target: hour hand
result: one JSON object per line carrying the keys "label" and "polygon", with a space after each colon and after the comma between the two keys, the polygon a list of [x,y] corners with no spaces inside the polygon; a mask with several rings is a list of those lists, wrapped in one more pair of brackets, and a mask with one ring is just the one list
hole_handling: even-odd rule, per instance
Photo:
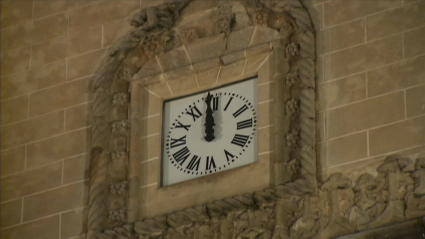
{"label": "hour hand", "polygon": [[210,142],[215,139],[213,126],[215,125],[214,120],[212,113],[213,113],[211,106],[211,105],[212,96],[209,91],[205,101],[207,105],[206,115],[205,122],[205,130],[206,136],[203,138],[208,142]]}

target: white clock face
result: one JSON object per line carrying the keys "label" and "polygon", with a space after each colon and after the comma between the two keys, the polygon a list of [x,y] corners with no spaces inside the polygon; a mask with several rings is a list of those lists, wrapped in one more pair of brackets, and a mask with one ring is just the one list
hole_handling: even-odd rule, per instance
{"label": "white clock face", "polygon": [[242,82],[186,97],[165,102],[164,107],[164,114],[162,158],[162,186],[165,186],[249,164],[256,161],[256,135],[257,117],[256,108],[257,104],[256,79],[251,79]]}

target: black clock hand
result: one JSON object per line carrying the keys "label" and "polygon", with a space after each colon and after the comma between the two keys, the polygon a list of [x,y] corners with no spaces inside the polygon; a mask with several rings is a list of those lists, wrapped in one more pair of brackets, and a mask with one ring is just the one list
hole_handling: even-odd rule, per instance
{"label": "black clock hand", "polygon": [[214,131],[213,126],[215,125],[213,115],[212,117],[213,110],[212,112],[211,105],[212,96],[208,91],[208,94],[205,101],[206,101],[207,106],[205,124],[205,130],[206,136],[204,137],[207,142],[211,142],[215,137],[214,135]]}

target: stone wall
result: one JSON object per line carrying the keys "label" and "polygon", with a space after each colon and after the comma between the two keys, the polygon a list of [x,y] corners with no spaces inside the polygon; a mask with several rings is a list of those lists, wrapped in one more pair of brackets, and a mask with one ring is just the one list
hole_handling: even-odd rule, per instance
{"label": "stone wall", "polygon": [[[87,178],[91,103],[90,82],[108,47],[130,28],[126,18],[140,9],[163,1],[101,1],[91,2],[75,1],[5,1],[1,3],[1,215],[1,238],[82,238],[87,210]],[[320,169],[323,177],[333,172],[348,170],[379,162],[390,153],[412,154],[425,151],[425,44],[422,40],[425,36],[425,2],[408,0],[356,1],[337,2],[324,0],[304,0],[305,4],[311,14],[317,31],[318,117],[318,146]]]}

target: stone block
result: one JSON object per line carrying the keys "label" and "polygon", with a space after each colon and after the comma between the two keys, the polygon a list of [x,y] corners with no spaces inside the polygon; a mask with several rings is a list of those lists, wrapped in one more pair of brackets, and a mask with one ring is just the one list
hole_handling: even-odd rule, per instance
{"label": "stone block", "polygon": [[38,140],[58,134],[63,133],[64,121],[64,111],[59,111],[49,114],[34,118],[29,119],[21,122],[2,127],[1,141],[1,145],[2,149],[13,147],[28,143],[32,141]]}
{"label": "stone block", "polygon": [[75,157],[69,158],[64,160],[63,171],[63,184],[68,184],[79,181],[83,180],[88,179],[90,175],[89,173],[90,155],[88,154],[84,154]]}
{"label": "stone block", "polygon": [[415,58],[393,64],[374,70],[368,72],[368,97],[371,97],[383,94],[413,86],[425,83],[425,56]]}
{"label": "stone block", "polygon": [[2,178],[1,183],[2,192],[1,197],[1,201],[6,201],[21,197],[38,192],[50,189],[58,186],[61,184],[62,170],[62,162],[57,162],[59,163],[50,164],[46,166],[31,170],[26,171]]}
{"label": "stone block", "polygon": [[182,93],[191,89],[197,88],[199,86],[198,85],[195,74],[191,74],[184,77],[177,79],[173,79],[168,81],[170,88],[174,95],[175,94]]}
{"label": "stone block", "polygon": [[223,65],[227,65],[234,62],[245,59],[245,51],[238,51],[236,52],[230,53],[221,57],[223,64]]}
{"label": "stone block", "polygon": [[367,43],[362,45],[350,48],[333,53],[330,56],[330,68],[329,79],[339,78],[345,76],[368,70],[398,61],[402,59],[402,36],[399,35],[394,36]]}
{"label": "stone block", "polygon": [[87,232],[87,222],[88,208],[82,208],[80,209],[75,210],[68,212],[62,213],[61,216],[61,238],[70,238],[82,235]]}
{"label": "stone block", "polygon": [[19,147],[14,148],[7,150],[2,150],[1,153],[1,166],[0,168],[2,177],[22,171],[25,169],[25,160],[26,148],[25,146],[21,146]]}
{"label": "stone block", "polygon": [[86,182],[80,182],[55,189],[30,196],[26,197],[24,201],[24,205],[23,222],[28,221],[47,216],[56,213],[60,212],[79,208],[87,205],[88,197],[88,186]]}
{"label": "stone block", "polygon": [[416,146],[425,145],[425,116],[415,118],[375,129],[369,131],[370,156],[383,154],[409,148]]}
{"label": "stone block", "polygon": [[30,68],[30,47],[25,47],[20,49],[11,51],[5,52],[1,55],[1,70],[2,76],[5,76],[10,74],[27,70]]}
{"label": "stone block", "polygon": [[401,0],[387,0],[365,1],[351,1],[339,0],[337,1],[328,1],[323,3],[324,7],[324,26],[326,27],[349,21],[369,15],[374,13],[401,6],[402,2]]}
{"label": "stone block", "polygon": [[190,64],[190,60],[184,48],[184,46],[181,46],[163,54],[157,56],[164,70],[164,71],[168,71],[177,69],[181,67],[186,66]]}
{"label": "stone block", "polygon": [[108,49],[100,49],[92,52],[67,59],[67,68],[68,66],[67,75],[67,79],[68,81],[94,74],[99,67],[102,59],[105,59]]}
{"label": "stone block", "polygon": [[25,22],[32,20],[33,6],[33,2],[31,1],[3,1],[0,3],[1,15],[0,13],[1,29],[24,23]]}
{"label": "stone block", "polygon": [[102,38],[102,27],[96,27],[90,29],[72,33],[63,37],[55,38],[51,40],[45,41],[39,44],[32,46],[31,59],[31,64],[35,67],[59,60],[79,55],[91,51],[101,48]]}
{"label": "stone block", "polygon": [[322,142],[326,140],[326,115],[325,111],[320,112],[316,113],[316,141],[318,142]]}
{"label": "stone block", "polygon": [[322,143],[317,143],[316,149],[317,153],[317,158],[318,166],[317,164],[318,170],[318,174],[320,175],[321,173],[319,172],[328,167],[327,158],[327,151],[328,147],[327,146],[327,142],[320,142]]}
{"label": "stone block", "polygon": [[425,41],[422,39],[425,39],[425,27],[421,27],[410,31],[404,32],[404,48],[405,58],[408,58],[413,57],[419,55],[425,54]]}
{"label": "stone block", "polygon": [[159,116],[155,116],[147,118],[141,119],[140,121],[139,128],[140,126],[139,132],[141,137],[146,137],[150,135],[157,134],[159,134],[161,131],[162,120],[161,116],[157,115]]}
{"label": "stone block", "polygon": [[360,102],[330,110],[329,115],[328,127],[329,139],[367,129],[390,123],[404,119],[404,95],[402,91],[394,93]]}
{"label": "stone block", "polygon": [[174,80],[186,77],[191,78],[191,75],[195,75],[194,74],[192,67],[193,66],[188,65],[188,66],[177,68],[179,69],[172,70],[164,73],[169,81],[174,81]]}
{"label": "stone block", "polygon": [[103,25],[104,28],[103,33],[103,47],[111,46],[114,43],[121,37],[126,35],[133,28],[129,23],[129,19],[125,19],[123,20],[122,20]]}
{"label": "stone block", "polygon": [[133,80],[137,80],[148,76],[155,75],[162,73],[163,71],[156,58],[152,58],[152,59],[145,63],[140,71],[134,76],[133,75]]}
{"label": "stone block", "polygon": [[352,103],[366,98],[366,76],[365,72],[360,74],[356,75],[325,83],[318,86],[318,106],[319,110],[324,110],[330,108],[337,107],[346,104]]}
{"label": "stone block", "polygon": [[68,30],[68,14],[65,12],[37,20],[27,22],[23,24],[7,28],[2,30],[2,34],[1,39],[2,42],[1,47],[2,52],[6,51],[20,48],[35,44],[52,38],[62,36],[66,34]]}
{"label": "stone block", "polygon": [[391,35],[416,27],[423,25],[425,22],[425,2],[417,2],[419,3],[404,6],[402,7],[387,11],[367,17],[367,23],[366,27],[367,33],[367,41]]}
{"label": "stone block", "polygon": [[159,135],[152,135],[154,136],[147,137],[140,139],[140,145],[141,151],[140,149],[141,154],[139,158],[141,162],[151,159],[155,158],[160,157],[161,145],[160,140],[161,136]]}
{"label": "stone block", "polygon": [[85,153],[89,151],[89,147],[86,143],[91,141],[88,139],[89,135],[90,129],[83,129],[81,130],[75,131],[30,144],[27,147],[27,168],[31,168],[50,163],[54,162],[58,160]]}
{"label": "stone block", "polygon": [[424,85],[413,88],[407,89],[406,92],[406,100],[407,116],[408,118],[413,117],[420,115],[425,114],[425,85]]}
{"label": "stone block", "polygon": [[279,39],[280,35],[279,32],[273,29],[266,27],[261,26],[257,26],[254,31],[253,36],[249,44],[250,47],[258,45],[265,43],[271,42],[275,40]]}
{"label": "stone block", "polygon": [[233,80],[237,77],[243,76],[242,75],[242,74],[245,68],[246,60],[242,60],[222,67],[220,71],[219,80],[221,82],[229,82]]}
{"label": "stone block", "polygon": [[217,79],[218,79],[218,75],[220,71],[220,67],[216,67],[205,71],[199,72],[195,75],[197,75],[198,82],[200,86],[204,86],[209,85],[216,83]]}
{"label": "stone block", "polygon": [[92,96],[91,91],[89,86],[91,77],[90,77],[74,81],[64,84],[43,90],[37,92],[30,95],[29,102],[29,116],[31,117],[48,113],[54,111],[90,101]]}
{"label": "stone block", "polygon": [[258,55],[248,58],[247,59],[245,70],[243,74],[246,75],[246,74],[251,75],[257,75],[260,69],[270,57],[270,53],[268,52]]}
{"label": "stone block", "polygon": [[41,238],[46,239],[55,239],[59,238],[59,227],[60,215],[56,215],[49,217],[27,223],[23,224],[13,227],[2,230],[1,233],[3,238],[16,239],[37,239]]}
{"label": "stone block", "polygon": [[193,64],[193,68],[196,73],[199,72],[208,70],[213,68],[217,68],[221,66],[221,63],[220,58],[215,58],[213,59],[204,61],[199,63]]}
{"label": "stone block", "polygon": [[252,35],[254,32],[255,27],[249,27],[244,29],[236,31],[231,32],[228,37],[226,47],[226,53],[242,50],[248,47],[252,37]]}
{"label": "stone block", "polygon": [[269,52],[272,50],[270,43],[267,43],[259,45],[246,49],[246,57],[248,57],[248,58],[253,56],[258,55],[262,53]]}
{"label": "stone block", "polygon": [[38,68],[27,71],[22,72],[1,78],[1,98],[5,99],[25,94],[62,83],[66,81],[66,61],[59,61],[54,63]]}
{"label": "stone block", "polygon": [[258,85],[258,102],[261,102],[273,99],[273,86],[274,86],[273,82],[269,82],[265,84]]}
{"label": "stone block", "polygon": [[1,124],[7,124],[23,120],[27,118],[28,110],[28,97],[29,96],[25,95],[20,97],[14,98],[7,100],[1,102]]}
{"label": "stone block", "polygon": [[65,132],[75,130],[80,128],[87,127],[91,125],[91,118],[92,104],[90,103],[86,103],[88,104],[84,104],[69,108],[65,110]]}
{"label": "stone block", "polygon": [[141,163],[140,181],[140,185],[141,187],[153,184],[154,183],[159,183],[161,175],[160,174],[161,170],[160,169],[161,160],[160,158],[152,160]]}
{"label": "stone block", "polygon": [[220,34],[215,36],[198,39],[187,45],[187,49],[192,61],[192,63],[196,63],[200,62],[221,56],[225,48],[225,39],[224,34]]}
{"label": "stone block", "polygon": [[364,43],[366,38],[365,35],[366,34],[365,27],[365,19],[364,18],[347,23],[335,26],[328,29],[329,33],[329,50],[334,51],[345,48]]}
{"label": "stone block", "polygon": [[162,98],[171,95],[171,93],[168,85],[167,82],[158,82],[160,83],[153,84],[146,86],[146,89],[151,92],[155,94],[156,96]]}
{"label": "stone block", "polygon": [[127,17],[131,15],[140,9],[140,1],[100,1],[100,2],[88,5],[78,8],[69,11],[69,31],[72,32],[87,28],[122,19]]}
{"label": "stone block", "polygon": [[271,151],[273,150],[273,145],[271,145],[273,136],[271,132],[273,132],[273,127],[266,127],[260,129],[256,132],[257,134],[257,141],[258,147],[257,151],[259,154]]}
{"label": "stone block", "polygon": [[268,101],[266,102],[259,102],[258,106],[257,119],[257,123],[258,121],[257,127],[263,127],[270,126],[273,124],[271,115],[270,115],[272,111],[271,109],[273,106],[272,102]]}
{"label": "stone block", "polygon": [[53,1],[47,0],[37,0],[39,1],[34,1],[34,19],[35,19],[55,14],[61,12],[69,10],[75,8],[90,4],[92,4],[101,0],[81,1],[57,0]]}
{"label": "stone block", "polygon": [[332,167],[337,165],[346,163],[365,158],[369,157],[368,156],[367,147],[368,149],[367,140],[367,132],[362,132],[354,134],[328,141],[327,160],[328,167]]}
{"label": "stone block", "polygon": [[2,203],[1,206],[1,212],[0,210],[1,218],[0,222],[2,228],[8,227],[12,226],[21,222],[22,208],[22,198],[16,200],[10,201],[6,203]]}

